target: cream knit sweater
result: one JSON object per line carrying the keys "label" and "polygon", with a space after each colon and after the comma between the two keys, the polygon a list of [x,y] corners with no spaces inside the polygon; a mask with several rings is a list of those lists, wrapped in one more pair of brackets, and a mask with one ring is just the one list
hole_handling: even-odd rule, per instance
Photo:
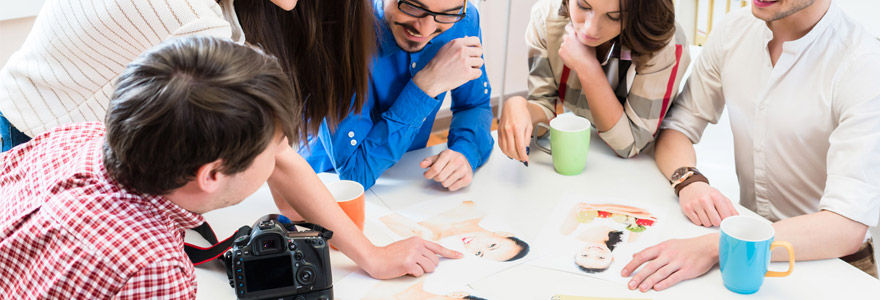
{"label": "cream knit sweater", "polygon": [[0,72],[0,111],[19,130],[32,137],[57,126],[69,123],[104,120],[115,80],[128,63],[149,49],[170,38],[192,35],[205,35],[231,39],[241,43],[244,39],[232,8],[232,0],[223,0],[219,6],[214,0],[49,0],[43,6],[28,37],[20,49],[13,54]]}

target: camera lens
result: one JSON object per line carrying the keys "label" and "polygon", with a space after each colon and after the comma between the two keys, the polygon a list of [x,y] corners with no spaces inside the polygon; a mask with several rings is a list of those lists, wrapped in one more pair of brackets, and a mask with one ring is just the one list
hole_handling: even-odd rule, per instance
{"label": "camera lens", "polygon": [[262,249],[267,250],[277,249],[276,248],[276,240],[272,239],[267,239],[262,242]]}
{"label": "camera lens", "polygon": [[297,272],[297,278],[300,283],[304,285],[308,285],[314,283],[315,279],[316,281],[315,274],[315,269],[310,266],[305,266]]}

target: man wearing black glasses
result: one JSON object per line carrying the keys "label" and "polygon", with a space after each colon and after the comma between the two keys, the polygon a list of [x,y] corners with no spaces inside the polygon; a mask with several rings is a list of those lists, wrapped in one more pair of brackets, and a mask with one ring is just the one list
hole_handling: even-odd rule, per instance
{"label": "man wearing black glasses", "polygon": [[334,169],[342,179],[356,180],[369,189],[383,172],[397,162],[406,151],[425,147],[436,115],[447,92],[451,92],[453,116],[450,127],[447,149],[420,162],[420,167],[427,169],[423,177],[433,179],[450,190],[457,190],[470,184],[474,170],[487,160],[495,143],[489,132],[493,116],[489,102],[491,91],[483,63],[478,11],[464,0],[373,0],[375,13],[378,19],[378,54],[373,60],[369,95],[360,113],[352,113],[333,130],[324,124],[317,138],[310,141],[309,153],[303,155],[318,172]]}

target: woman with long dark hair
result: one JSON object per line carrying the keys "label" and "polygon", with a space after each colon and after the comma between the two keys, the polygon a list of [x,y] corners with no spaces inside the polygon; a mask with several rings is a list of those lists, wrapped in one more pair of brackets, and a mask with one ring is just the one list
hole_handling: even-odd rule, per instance
{"label": "woman with long dark hair", "polygon": [[600,137],[620,156],[626,158],[635,156],[652,142],[662,120],[678,92],[681,80],[690,61],[686,38],[680,26],[676,25],[672,0],[541,0],[533,8],[529,27],[526,32],[530,68],[528,97],[513,97],[504,102],[498,133],[499,146],[507,156],[522,161],[528,161],[527,150],[534,126],[538,123],[545,123],[566,110],[590,120],[597,129]]}
{"label": "woman with long dark hair", "polygon": [[[123,0],[88,0],[54,1],[49,0],[38,17],[28,38],[0,72],[0,123],[10,134],[3,137],[5,150],[58,125],[87,121],[103,121],[114,80],[131,60],[166,39],[194,35],[214,36],[257,45],[278,58],[283,68],[302,96],[290,101],[303,101],[303,127],[300,137],[316,132],[325,117],[331,127],[353,109],[357,111],[363,104],[368,82],[369,62],[375,47],[374,19],[369,1],[357,0],[313,1],[279,0],[220,0],[216,1],[174,0],[127,1]],[[14,145],[11,136],[22,136]]]}
{"label": "woman with long dark hair", "polygon": [[[375,47],[375,23],[370,0],[313,0],[299,2],[295,0],[125,0],[48,0],[41,11],[28,38],[0,72],[0,127],[4,150],[57,126],[76,122],[103,121],[116,79],[130,61],[167,39],[196,35],[217,37],[258,46],[277,58],[296,91],[291,101],[301,101],[300,124],[294,139],[286,144],[298,145],[310,134],[316,133],[325,119],[331,127],[352,111],[359,111],[366,95],[370,61]],[[448,257],[461,255],[433,243],[415,238],[381,247],[374,246],[342,211],[306,161],[289,147],[275,158],[275,167],[269,182],[279,208],[287,215],[300,215],[335,232],[334,245],[375,278],[389,278],[410,274],[418,276],[435,268],[438,253]]]}

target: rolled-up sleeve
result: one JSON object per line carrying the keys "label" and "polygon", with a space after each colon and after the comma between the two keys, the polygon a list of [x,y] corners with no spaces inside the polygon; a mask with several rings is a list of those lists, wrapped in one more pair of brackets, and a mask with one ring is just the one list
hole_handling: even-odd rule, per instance
{"label": "rolled-up sleeve", "polygon": [[722,91],[721,68],[726,31],[726,22],[721,22],[710,37],[700,53],[689,76],[686,80],[682,93],[676,97],[666,116],[661,123],[660,128],[676,130],[688,137],[693,144],[698,144],[708,123],[717,124],[722,114],[725,102]]}
{"label": "rolled-up sleeve", "polygon": [[827,178],[824,192],[819,204],[819,209],[831,211],[868,226],[876,226],[880,213],[880,102],[880,89],[875,82],[880,76],[880,54],[873,54],[863,58],[852,60],[860,63],[853,65],[838,78],[835,83],[832,108],[837,116],[837,126],[832,132],[829,138],[830,145],[827,156]]}

